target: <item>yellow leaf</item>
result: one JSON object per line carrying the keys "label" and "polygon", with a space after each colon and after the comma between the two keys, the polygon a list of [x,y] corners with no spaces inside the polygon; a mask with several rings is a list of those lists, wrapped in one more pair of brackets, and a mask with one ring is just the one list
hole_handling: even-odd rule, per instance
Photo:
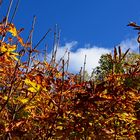
{"label": "yellow leaf", "polygon": [[53,109],[54,106],[52,102],[51,101],[49,108],[52,109]]}
{"label": "yellow leaf", "polygon": [[94,124],[90,122],[89,121],[89,125],[92,126]]}
{"label": "yellow leaf", "polygon": [[121,116],[122,119],[126,119],[129,115],[128,113],[122,113]]}
{"label": "yellow leaf", "polygon": [[77,117],[81,117],[83,116],[79,113],[78,112]]}
{"label": "yellow leaf", "polygon": [[6,52],[7,50],[7,49],[6,45],[2,45],[0,51],[2,52]]}
{"label": "yellow leaf", "polygon": [[17,31],[14,25],[15,24],[9,24],[9,29],[8,30],[14,37],[17,36]]}
{"label": "yellow leaf", "polygon": [[28,99],[24,99],[20,100],[22,103],[27,103],[28,101]]}
{"label": "yellow leaf", "polygon": [[31,83],[30,79],[25,78],[27,79],[24,80],[25,84],[29,85]]}
{"label": "yellow leaf", "polygon": [[47,89],[45,88],[41,89],[46,92],[47,92]]}
{"label": "yellow leaf", "polygon": [[35,87],[35,83],[31,81],[31,80],[26,78],[25,80],[25,84]]}
{"label": "yellow leaf", "polygon": [[61,78],[62,77],[62,73],[58,72],[55,76],[57,77],[55,78]]}
{"label": "yellow leaf", "polygon": [[29,85],[30,87],[29,86],[28,91],[34,92],[38,92],[40,90],[41,86],[35,82],[34,82],[29,79],[25,79],[25,84]]}
{"label": "yellow leaf", "polygon": [[12,53],[14,52],[10,53],[10,57],[15,60],[18,61],[18,58],[15,56],[18,56],[18,53]]}
{"label": "yellow leaf", "polygon": [[125,113],[118,113],[118,117],[123,120],[131,122],[134,120],[136,120],[136,118],[131,114],[127,113],[123,112]]}
{"label": "yellow leaf", "polygon": [[28,105],[30,106],[26,106],[25,109],[26,110],[27,110],[30,109],[28,110],[35,108],[35,106],[34,106]]}
{"label": "yellow leaf", "polygon": [[16,50],[16,45],[12,45],[4,43],[1,45],[0,51],[3,52],[12,52]]}
{"label": "yellow leaf", "polygon": [[28,91],[33,92],[37,92],[37,91],[34,87],[30,87],[29,86]]}
{"label": "yellow leaf", "polygon": [[57,126],[56,130],[57,129],[62,130],[63,128],[63,126]]}
{"label": "yellow leaf", "polygon": [[19,54],[14,52],[16,50],[17,46],[16,45],[12,45],[4,43],[3,42],[0,48],[0,52],[4,53],[6,61],[7,59],[7,62],[9,57],[17,61],[18,61],[18,58],[16,56],[20,55]]}
{"label": "yellow leaf", "polygon": [[8,96],[4,96],[3,99],[6,100],[8,99]]}
{"label": "yellow leaf", "polygon": [[24,104],[27,103],[29,99],[27,98],[20,97],[18,98],[16,99]]}
{"label": "yellow leaf", "polygon": [[11,45],[13,46],[9,45],[8,44],[9,48],[8,46],[8,51],[11,52],[15,51],[17,47],[16,45]]}

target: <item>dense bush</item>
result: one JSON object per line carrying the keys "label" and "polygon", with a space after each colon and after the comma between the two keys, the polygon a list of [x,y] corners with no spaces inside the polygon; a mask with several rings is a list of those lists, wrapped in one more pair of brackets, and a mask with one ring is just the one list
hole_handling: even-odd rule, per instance
{"label": "dense bush", "polygon": [[[56,139],[69,140],[114,140],[127,140],[129,139],[134,140],[139,139],[140,127],[140,94],[139,89],[140,85],[140,59],[134,60],[133,65],[129,64],[122,65],[122,62],[127,54],[127,52],[122,55],[121,50],[120,46],[118,55],[116,47],[114,50],[114,55],[110,55],[111,69],[107,74],[105,74],[101,81],[96,82],[93,80],[86,81],[80,80],[79,76],[69,73],[65,69],[65,65],[68,63],[61,59],[59,64],[54,61],[46,62],[48,61],[37,61],[35,53],[40,53],[32,45],[31,40],[25,43],[20,36],[21,30],[17,30],[13,24],[3,20],[0,25],[0,34],[1,38],[0,43],[0,139],[30,139],[42,139],[51,140]],[[26,60],[22,58],[26,55]]]}

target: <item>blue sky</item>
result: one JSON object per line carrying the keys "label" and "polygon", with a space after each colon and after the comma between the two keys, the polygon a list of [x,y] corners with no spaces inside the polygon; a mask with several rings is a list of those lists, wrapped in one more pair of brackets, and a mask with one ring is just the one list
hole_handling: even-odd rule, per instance
{"label": "blue sky", "polygon": [[[136,41],[135,41],[137,33],[130,28],[126,26],[130,21],[134,21],[140,24],[140,1],[138,0],[77,0],[39,0],[41,1],[35,0],[21,0],[18,11],[14,20],[15,25],[19,28],[23,27],[26,29],[23,33],[24,37],[26,37],[31,27],[32,19],[33,15],[37,15],[37,21],[35,26],[34,39],[34,45],[38,41],[49,28],[53,28],[55,24],[59,24],[58,25],[61,31],[60,47],[60,51],[58,51],[58,59],[67,47],[68,47],[71,52],[73,58],[71,58],[74,68],[69,68],[73,71],[77,71],[81,66],[83,62],[83,55],[86,54],[88,55],[87,60],[87,64],[92,66],[87,66],[87,70],[90,72],[92,67],[97,66],[98,60],[101,54],[111,51],[114,46],[121,44],[125,48],[129,47],[136,48]],[[0,8],[0,16],[1,18],[5,16],[7,5],[9,4],[8,0],[3,0],[3,4]],[[50,43],[52,39],[52,35],[51,33],[40,47],[43,46],[46,42]],[[17,0],[14,0],[13,7],[14,10],[14,7]],[[51,50],[51,44],[50,47]]]}

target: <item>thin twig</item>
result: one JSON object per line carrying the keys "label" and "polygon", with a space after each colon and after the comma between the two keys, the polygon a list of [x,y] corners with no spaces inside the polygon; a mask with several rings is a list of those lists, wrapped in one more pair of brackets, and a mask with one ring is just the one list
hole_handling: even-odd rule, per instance
{"label": "thin twig", "polygon": [[10,0],[10,2],[7,12],[6,16],[5,27],[6,27],[8,20],[11,9],[13,2],[13,0]]}
{"label": "thin twig", "polygon": [[85,79],[85,71],[86,59],[86,54],[85,57],[84,61],[83,74],[83,83]]}
{"label": "thin twig", "polygon": [[51,30],[50,28],[45,34],[39,41],[35,46],[34,49],[35,50],[46,37]]}
{"label": "thin twig", "polygon": [[[29,35],[27,41],[30,39],[30,43],[31,43],[29,54],[27,64],[28,68],[29,68],[31,58],[32,52],[32,41],[34,29],[35,24],[36,20],[36,16],[33,17],[32,27]],[[27,68],[26,74],[28,71],[28,70]]]}
{"label": "thin twig", "polygon": [[68,72],[69,65],[70,57],[70,52],[68,52],[68,58],[67,63],[66,72]]}
{"label": "thin twig", "polygon": [[32,49],[32,41],[34,29],[35,24],[36,20],[36,16],[33,16],[32,26],[31,27],[30,32],[27,38],[26,42],[29,42],[30,40],[31,45],[30,45]]}
{"label": "thin twig", "polygon": [[60,59],[57,64],[57,67],[59,65],[62,60],[63,60],[65,56],[68,51],[68,50],[67,48],[64,54]]}
{"label": "thin twig", "polygon": [[[6,17],[4,28],[7,26],[9,16],[13,2],[13,0],[10,0],[10,4],[9,4],[7,12]],[[2,36],[2,43],[4,41],[5,37],[6,36]]]}
{"label": "thin twig", "polygon": [[57,42],[57,31],[56,33],[57,24],[55,27],[54,34],[54,38],[52,52],[52,56],[50,64],[53,65],[55,65],[52,63],[55,63],[54,57],[56,57],[54,55],[55,49]]}
{"label": "thin twig", "polygon": [[47,51],[48,45],[46,43],[44,53],[44,61],[47,62]]}
{"label": "thin twig", "polygon": [[130,48],[128,49],[126,50],[128,51],[126,51],[121,59],[121,61],[124,59],[128,52],[129,52]]}
{"label": "thin twig", "polygon": [[82,66],[79,73],[80,78],[79,76],[80,79],[79,80],[80,84],[82,81]]}
{"label": "thin twig", "polygon": [[119,63],[120,61],[122,56],[121,47],[120,46],[118,47],[119,53]]}
{"label": "thin twig", "polygon": [[15,6],[14,12],[10,21],[11,24],[16,14],[17,10],[18,9],[20,0],[18,0],[16,4],[16,8]]}
{"label": "thin twig", "polygon": [[63,58],[62,63],[62,70],[63,68],[62,75],[62,82],[61,95],[63,91],[64,81],[65,69],[64,70],[65,63]]}
{"label": "thin twig", "polygon": [[35,24],[36,20],[36,16],[34,16],[33,19],[32,28],[29,39],[30,39],[31,47],[32,50],[32,45],[33,35]]}
{"label": "thin twig", "polygon": [[57,33],[56,40],[55,50],[54,55],[54,61],[55,63],[57,52],[57,50],[59,46],[60,37],[60,33],[59,29],[56,28]]}
{"label": "thin twig", "polygon": [[[67,52],[67,48],[64,54],[60,59],[57,64],[55,61],[55,65],[56,63],[55,67],[56,69],[64,58]],[[54,69],[52,68],[49,72],[48,74],[51,74],[52,70]],[[59,70],[59,73],[62,69],[62,66]],[[51,64],[51,60],[49,64],[50,66]]]}

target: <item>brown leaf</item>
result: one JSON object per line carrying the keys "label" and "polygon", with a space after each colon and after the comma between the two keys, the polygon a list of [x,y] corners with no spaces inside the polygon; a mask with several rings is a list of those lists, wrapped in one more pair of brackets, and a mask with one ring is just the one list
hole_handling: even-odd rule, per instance
{"label": "brown leaf", "polygon": [[137,27],[138,25],[134,22],[130,22],[127,26]]}

